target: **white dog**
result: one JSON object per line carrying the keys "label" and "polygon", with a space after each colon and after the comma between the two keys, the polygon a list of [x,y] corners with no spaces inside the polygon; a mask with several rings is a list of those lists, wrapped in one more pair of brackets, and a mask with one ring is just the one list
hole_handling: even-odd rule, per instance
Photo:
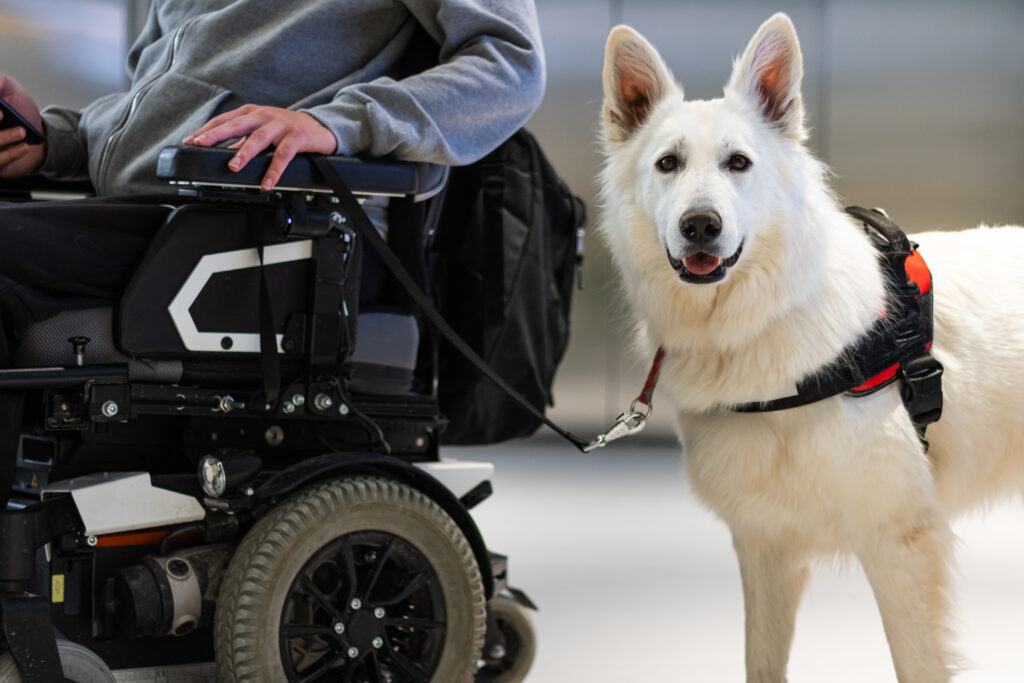
{"label": "white dog", "polygon": [[773,412],[737,413],[729,407],[791,395],[795,383],[827,365],[869,331],[888,304],[877,252],[860,222],[841,211],[826,181],[827,169],[808,152],[801,95],[802,59],[793,24],[779,13],[762,25],[735,66],[721,100],[687,101],[655,49],[634,30],[620,25],[608,37],[604,70],[602,231],[620,272],[645,352],[666,351],[660,381],[675,403],[689,478],[697,495],[729,524],[740,565],[745,600],[747,681],[784,682],[796,611],[815,555],[849,552],[861,562],[877,599],[898,678],[903,683],[936,683],[950,680],[948,584],[953,543],[949,515],[991,497],[1024,489],[1024,229],[1008,228],[914,235],[934,277],[934,356],[945,366],[943,418],[928,428],[929,451],[925,449],[903,403],[898,382],[866,397],[839,395],[801,407]]}

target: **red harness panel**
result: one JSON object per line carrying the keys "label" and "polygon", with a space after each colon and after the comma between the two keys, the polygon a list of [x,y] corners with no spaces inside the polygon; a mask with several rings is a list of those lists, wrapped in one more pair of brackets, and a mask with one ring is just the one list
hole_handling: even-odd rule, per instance
{"label": "red harness panel", "polygon": [[[917,285],[919,290],[918,297],[929,292],[931,287],[931,277],[930,270],[919,251],[915,250],[904,260],[904,267],[909,281]],[[854,394],[867,392],[878,388],[894,380],[899,372],[900,364],[896,363],[879,373],[860,385],[853,387],[849,391]],[[932,347],[930,338],[926,344],[927,348]]]}

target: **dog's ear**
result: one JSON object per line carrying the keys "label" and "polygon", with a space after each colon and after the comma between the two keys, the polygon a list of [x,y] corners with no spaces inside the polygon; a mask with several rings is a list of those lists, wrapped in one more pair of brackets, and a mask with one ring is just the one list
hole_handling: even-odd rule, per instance
{"label": "dog's ear", "polygon": [[603,74],[604,100],[602,118],[604,136],[607,141],[618,142],[626,140],[647,118],[657,102],[677,86],[660,56],[645,38],[628,26],[621,25],[614,28],[607,39]]}
{"label": "dog's ear", "polygon": [[788,16],[782,13],[777,13],[763,23],[751,40],[740,59],[735,63],[732,75],[725,89],[726,95],[744,98],[753,103],[767,120],[776,125],[783,134],[794,139],[803,140],[807,135],[804,123],[804,109],[800,89],[803,72],[801,51],[794,26]]}

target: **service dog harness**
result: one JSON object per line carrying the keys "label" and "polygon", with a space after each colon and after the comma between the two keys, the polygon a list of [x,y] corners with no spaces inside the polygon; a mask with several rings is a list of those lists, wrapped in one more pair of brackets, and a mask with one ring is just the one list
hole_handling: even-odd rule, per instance
{"label": "service dog harness", "polygon": [[[730,407],[735,412],[766,412],[799,407],[841,394],[862,398],[899,380],[903,402],[926,449],[928,444],[924,437],[927,426],[940,418],[942,407],[941,378],[943,367],[930,353],[933,333],[933,303],[931,274],[916,245],[880,210],[849,206],[845,211],[862,222],[876,249],[888,292],[886,308],[866,335],[843,351],[835,360],[798,382],[796,394],[767,401],[742,404]],[[620,415],[614,426],[588,446],[587,450],[602,447],[612,440],[640,431],[651,411],[652,396],[665,352],[659,348],[642,393],[633,402],[629,411]]]}

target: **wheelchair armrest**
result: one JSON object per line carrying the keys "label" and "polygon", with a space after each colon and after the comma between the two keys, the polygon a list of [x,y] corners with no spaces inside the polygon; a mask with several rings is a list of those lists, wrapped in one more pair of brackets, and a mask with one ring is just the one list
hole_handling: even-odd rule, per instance
{"label": "wheelchair armrest", "polygon": [[[448,167],[429,163],[396,161],[364,160],[341,156],[327,157],[354,194],[398,196],[412,197],[416,200],[426,199],[440,191],[447,178]],[[232,188],[259,188],[261,180],[271,162],[272,152],[264,152],[256,157],[240,171],[231,171],[227,164],[236,151],[225,148],[209,148],[194,146],[169,146],[160,151],[157,166],[157,178],[181,185],[199,185]],[[277,190],[330,193],[330,189],[307,156],[301,154],[291,161],[277,184]]]}

